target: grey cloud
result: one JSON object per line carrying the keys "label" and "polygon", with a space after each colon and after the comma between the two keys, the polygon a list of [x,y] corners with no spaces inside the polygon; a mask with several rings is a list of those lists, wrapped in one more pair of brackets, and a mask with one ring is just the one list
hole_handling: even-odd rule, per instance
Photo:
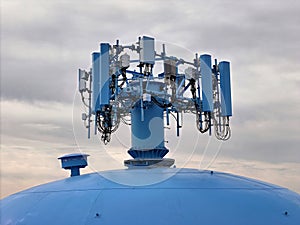
{"label": "grey cloud", "polygon": [[[91,51],[97,50],[99,41],[112,41],[119,37],[126,42],[139,35],[147,32],[157,38],[181,44],[190,49],[198,48],[202,51],[209,51],[228,59],[236,59],[237,63],[249,62],[254,63],[261,63],[262,58],[280,61],[282,57],[289,57],[295,61],[300,51],[289,51],[293,45],[299,46],[297,37],[297,28],[295,8],[284,8],[272,3],[265,6],[257,3],[238,3],[231,1],[205,3],[205,7],[198,1],[156,3],[150,4],[132,1],[126,4],[121,4],[117,1],[107,2],[94,2],[82,5],[78,1],[71,5],[69,1],[60,3],[54,2],[38,4],[33,7],[27,7],[21,4],[11,8],[12,12],[4,13],[2,32],[5,45],[2,59],[4,64],[3,77],[4,88],[3,96],[9,98],[38,99],[70,101],[70,97],[65,90],[71,90],[76,84],[76,69],[82,65],[89,65]],[[12,46],[17,46],[21,54],[27,54],[27,60],[18,56],[18,51]],[[21,39],[25,46],[18,46]],[[54,93],[59,93],[62,97],[57,97]],[[24,8],[23,13],[18,13]]]}
{"label": "grey cloud", "polygon": [[[276,56],[277,58],[288,55],[293,56],[299,55],[298,51],[292,51],[299,46],[299,27],[297,10],[299,9],[299,2],[292,6],[294,7],[274,4],[275,2],[262,1],[261,4],[256,1],[247,2],[243,1],[238,2],[234,1],[223,1],[214,8],[210,13],[213,16],[207,17],[207,14],[201,14],[201,9],[198,15],[194,13],[194,17],[190,19],[186,26],[185,33],[189,33],[189,38],[193,38],[189,45],[190,49],[197,41],[208,49],[218,52],[223,52],[230,51],[230,55],[234,57],[236,56],[246,58],[250,61],[252,55],[263,58],[267,56],[272,57]],[[196,26],[195,20],[198,22]]]}

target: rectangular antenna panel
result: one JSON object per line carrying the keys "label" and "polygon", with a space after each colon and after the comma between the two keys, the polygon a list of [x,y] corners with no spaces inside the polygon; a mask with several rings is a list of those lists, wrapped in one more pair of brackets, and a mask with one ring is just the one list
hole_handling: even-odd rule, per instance
{"label": "rectangular antenna panel", "polygon": [[86,85],[86,80],[85,71],[80,69],[79,70],[79,75],[78,73],[79,79],[78,87],[79,91],[80,92],[85,92],[87,90]]}
{"label": "rectangular antenna panel", "polygon": [[202,106],[203,108],[201,109],[205,112],[212,112],[213,110],[213,98],[212,81],[212,77],[211,60],[211,56],[206,54],[200,56],[200,71],[201,75],[202,93],[202,101],[203,99]]}
{"label": "rectangular antenna panel", "polygon": [[155,53],[154,42],[154,38],[143,36],[140,41],[140,50],[139,59],[141,63],[146,63],[154,65],[155,63]]}
{"label": "rectangular antenna panel", "polygon": [[100,96],[99,102],[100,106],[105,105],[110,103],[110,98],[109,94],[110,92],[109,87],[110,77],[109,70],[110,66],[109,59],[109,48],[110,48],[109,44],[105,43],[101,43],[100,46],[100,77],[99,84],[100,90],[99,88],[100,94],[99,98]]}
{"label": "rectangular antenna panel", "polygon": [[231,92],[230,73],[230,63],[226,61],[223,61],[219,63],[220,81],[221,101],[221,115],[224,116],[232,116],[232,111]]}
{"label": "rectangular antenna panel", "polygon": [[92,91],[92,111],[95,112],[100,108],[99,101],[99,92],[100,88],[99,84],[100,76],[100,58],[99,60],[100,54],[101,53],[95,52],[93,53],[92,54],[92,80],[93,84]]}

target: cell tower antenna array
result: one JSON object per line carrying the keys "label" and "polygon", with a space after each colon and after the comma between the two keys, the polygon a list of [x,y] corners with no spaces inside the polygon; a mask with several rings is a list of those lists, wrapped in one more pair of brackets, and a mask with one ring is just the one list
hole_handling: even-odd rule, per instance
{"label": "cell tower antenna array", "polygon": [[[137,43],[130,45],[120,45],[118,39],[115,45],[100,43],[100,51],[92,53],[92,68],[88,71],[79,69],[79,90],[83,102],[88,109],[88,113],[83,113],[82,118],[88,131],[88,138],[90,138],[91,125],[94,124],[94,134],[101,133],[101,139],[106,145],[111,139],[111,134],[117,130],[121,122],[131,126],[131,148],[127,151],[134,159],[124,161],[126,166],[148,166],[160,164],[169,166],[173,164],[174,160],[162,158],[170,151],[165,147],[164,132],[164,124],[169,125],[169,118],[170,114],[176,118],[177,137],[181,127],[180,121],[183,113],[190,113],[195,114],[196,127],[202,133],[208,132],[210,136],[213,129],[217,139],[228,140],[231,134],[229,123],[229,119],[232,115],[230,73],[230,63],[226,61],[218,62],[216,58],[212,66],[212,55],[205,54],[201,55],[195,54],[195,58],[190,62],[175,56],[167,56],[164,43],[160,54],[155,51],[155,40],[151,37],[144,36],[138,38]],[[154,66],[157,61],[164,62],[160,73],[154,75]],[[183,73],[178,72],[182,65],[188,66]],[[135,58],[130,60],[130,55]]]}

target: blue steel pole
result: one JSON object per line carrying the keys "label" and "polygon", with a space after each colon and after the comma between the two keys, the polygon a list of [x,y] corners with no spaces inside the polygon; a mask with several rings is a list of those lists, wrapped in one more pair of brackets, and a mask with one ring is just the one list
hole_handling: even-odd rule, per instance
{"label": "blue steel pole", "polygon": [[75,176],[79,176],[80,174],[80,168],[78,167],[72,167],[71,170],[71,177]]}
{"label": "blue steel pole", "polygon": [[164,134],[163,109],[152,103],[147,103],[146,109],[143,110],[143,122],[141,119],[141,104],[137,103],[134,108],[131,112],[131,128],[132,136],[131,140],[132,148],[137,150],[141,150],[159,148],[164,148]]}

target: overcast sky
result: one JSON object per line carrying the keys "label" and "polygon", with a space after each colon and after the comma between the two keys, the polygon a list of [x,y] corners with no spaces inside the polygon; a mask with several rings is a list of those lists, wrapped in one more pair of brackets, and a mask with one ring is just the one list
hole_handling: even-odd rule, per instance
{"label": "overcast sky", "polygon": [[[110,148],[102,145],[97,138],[87,141],[80,119],[79,97],[76,93],[78,68],[90,69],[91,61],[91,53],[98,50],[100,41],[114,43],[117,38],[123,43],[134,43],[139,35],[148,35],[181,48],[183,53],[191,51],[191,61],[194,53],[209,53],[221,60],[231,61],[233,98],[232,138],[228,142],[220,144],[211,138],[199,137],[195,129],[192,135],[183,134],[182,140],[176,139],[170,134],[170,151],[175,145],[176,151],[173,155],[180,165],[220,170],[264,180],[287,187],[300,193],[300,125],[300,13],[300,2],[296,0],[258,0],[246,1],[236,0],[154,1],[87,0],[85,1],[1,0],[1,197],[31,186],[66,177],[68,173],[62,170],[56,157],[79,150],[90,154],[90,167],[85,172],[122,167],[123,154],[114,150],[129,145],[121,134],[127,131],[125,126],[118,137],[122,144],[115,141]],[[199,138],[196,147],[193,141]],[[211,163],[218,151],[218,157]],[[187,127],[195,125],[187,123]]]}

